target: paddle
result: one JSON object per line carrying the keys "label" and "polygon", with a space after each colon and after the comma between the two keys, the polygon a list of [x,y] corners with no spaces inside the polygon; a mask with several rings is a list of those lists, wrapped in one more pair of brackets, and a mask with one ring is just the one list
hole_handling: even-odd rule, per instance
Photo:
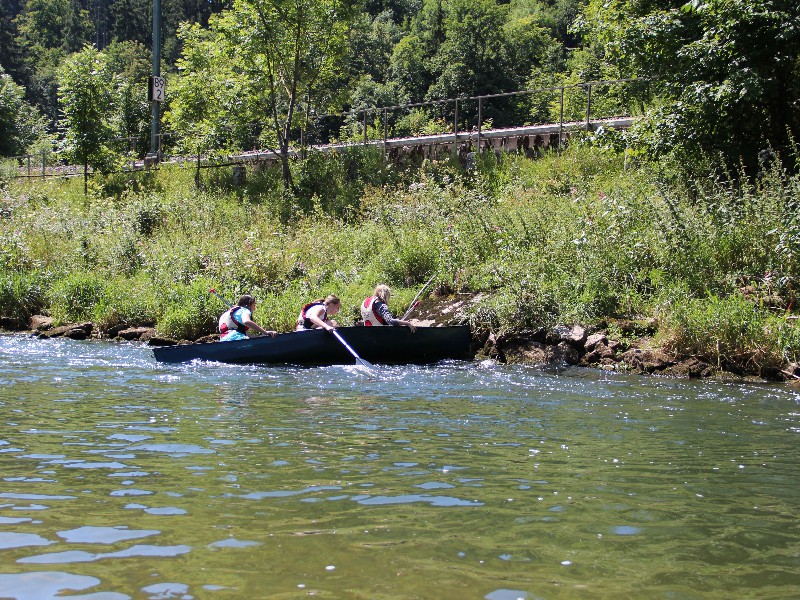
{"label": "paddle", "polygon": [[356,361],[356,365],[362,366],[370,370],[374,369],[374,365],[363,359],[353,350],[335,329],[329,330],[345,348],[352,354]]}
{"label": "paddle", "polygon": [[229,302],[217,293],[215,289],[213,288],[209,290],[209,294],[210,293],[215,296],[219,299],[225,304],[229,307],[233,307],[233,304]]}
{"label": "paddle", "polygon": [[418,299],[423,292],[433,280],[436,276],[435,272],[431,277],[425,284],[414,298],[411,304],[405,314],[403,315],[402,320],[406,320],[411,313],[416,307],[419,303]]}

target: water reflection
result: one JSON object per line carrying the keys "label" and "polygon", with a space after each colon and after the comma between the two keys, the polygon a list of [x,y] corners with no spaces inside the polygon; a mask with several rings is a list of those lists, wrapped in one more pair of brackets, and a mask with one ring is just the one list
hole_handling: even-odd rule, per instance
{"label": "water reflection", "polygon": [[[330,597],[543,598],[608,597],[689,598],[782,598],[800,595],[796,577],[800,547],[797,450],[800,414],[798,393],[782,387],[649,379],[581,370],[553,376],[531,368],[455,362],[431,367],[384,367],[370,376],[354,368],[235,367],[217,364],[158,365],[143,346],[0,336],[0,458],[3,464],[0,497],[0,548],[3,558],[0,593],[15,598],[79,597],[83,598],[196,597],[215,592],[242,598],[326,595]],[[49,569],[68,564],[69,573]]]}

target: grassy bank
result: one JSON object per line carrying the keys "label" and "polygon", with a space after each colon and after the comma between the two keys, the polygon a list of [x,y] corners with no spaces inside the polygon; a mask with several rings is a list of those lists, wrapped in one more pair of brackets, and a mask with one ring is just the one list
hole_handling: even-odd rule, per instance
{"label": "grassy bank", "polygon": [[0,315],[25,321],[29,315],[46,310],[59,322],[90,320],[104,328],[121,323],[155,325],[163,335],[191,339],[212,331],[222,306],[207,290],[214,287],[229,299],[248,291],[260,299],[257,321],[280,330],[290,330],[300,306],[309,299],[335,292],[344,301],[340,321],[353,322],[359,302],[379,281],[392,285],[394,312],[401,312],[434,271],[442,292],[482,292],[481,300],[460,318],[470,321],[477,337],[572,323],[613,326],[614,319],[658,318],[657,343],[677,353],[703,356],[714,363],[735,365],[750,372],[800,361],[800,327],[797,322],[798,255],[800,251],[800,178],[788,175],[777,161],[753,183],[725,184],[713,179],[689,181],[657,165],[626,165],[624,155],[578,143],[560,156],[550,154],[539,160],[487,154],[472,173],[449,161],[425,161],[417,170],[384,166],[378,156],[361,153],[297,164],[298,194],[282,194],[274,171],[249,172],[246,186],[232,188],[229,169],[203,171],[198,189],[193,168],[165,167],[149,174],[121,175],[93,184],[87,197],[80,181],[3,182],[0,227]]}

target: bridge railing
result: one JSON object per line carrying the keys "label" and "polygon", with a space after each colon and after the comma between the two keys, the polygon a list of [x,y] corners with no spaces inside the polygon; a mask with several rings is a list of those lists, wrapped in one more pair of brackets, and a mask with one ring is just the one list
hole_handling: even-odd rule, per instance
{"label": "bridge railing", "polygon": [[[648,93],[648,80],[632,78],[574,83],[509,92],[376,107],[366,107],[338,113],[310,114],[303,125],[294,129],[290,145],[292,156],[304,154],[307,150],[317,148],[327,150],[356,145],[383,145],[384,150],[391,145],[456,144],[466,140],[480,148],[484,140],[502,133],[496,129],[522,128],[548,125],[547,132],[563,141],[565,129],[577,127],[591,130],[592,123],[611,118],[628,117],[644,111],[644,101]],[[52,176],[82,175],[82,169],[65,163],[57,152],[46,151],[38,155],[26,155],[3,160],[15,171],[15,177],[34,179]],[[128,163],[126,170],[141,168],[148,165],[137,157],[136,138],[121,138],[116,141]],[[167,132],[159,136],[160,153],[168,156],[178,140]],[[275,153],[254,151],[247,158],[237,154],[232,160],[269,160],[277,158]],[[174,161],[195,161],[199,166],[208,162],[204,156],[185,157],[175,156]],[[253,131],[264,130],[267,125],[254,122]]]}
{"label": "bridge railing", "polygon": [[[380,140],[385,144],[392,138],[451,134],[456,141],[464,131],[473,134],[479,144],[485,131],[492,128],[548,124],[558,124],[560,134],[566,126],[579,125],[590,130],[592,121],[616,117],[626,117],[644,110],[642,104],[647,92],[647,80],[634,78],[592,81],[508,92],[378,107],[367,107],[344,112],[314,115],[298,133],[299,146],[306,147],[335,143],[366,144]],[[320,127],[316,124],[338,120],[342,121],[338,131],[329,124]]]}

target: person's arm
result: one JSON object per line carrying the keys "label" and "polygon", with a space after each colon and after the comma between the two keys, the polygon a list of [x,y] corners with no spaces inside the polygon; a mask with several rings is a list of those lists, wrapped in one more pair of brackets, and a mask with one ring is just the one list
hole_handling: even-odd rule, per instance
{"label": "person's arm", "polygon": [[242,320],[243,325],[256,330],[265,335],[273,337],[277,337],[277,331],[267,330],[258,325],[248,316]]}
{"label": "person's arm", "polygon": [[378,312],[388,326],[405,326],[409,328],[413,334],[416,330],[416,326],[409,321],[395,318],[389,310],[387,305],[381,302],[378,306]]}
{"label": "person's arm", "polygon": [[321,316],[324,314],[325,310],[323,306],[314,306],[306,312],[306,318],[318,327],[328,331],[333,330],[335,325],[326,322],[322,320]]}

